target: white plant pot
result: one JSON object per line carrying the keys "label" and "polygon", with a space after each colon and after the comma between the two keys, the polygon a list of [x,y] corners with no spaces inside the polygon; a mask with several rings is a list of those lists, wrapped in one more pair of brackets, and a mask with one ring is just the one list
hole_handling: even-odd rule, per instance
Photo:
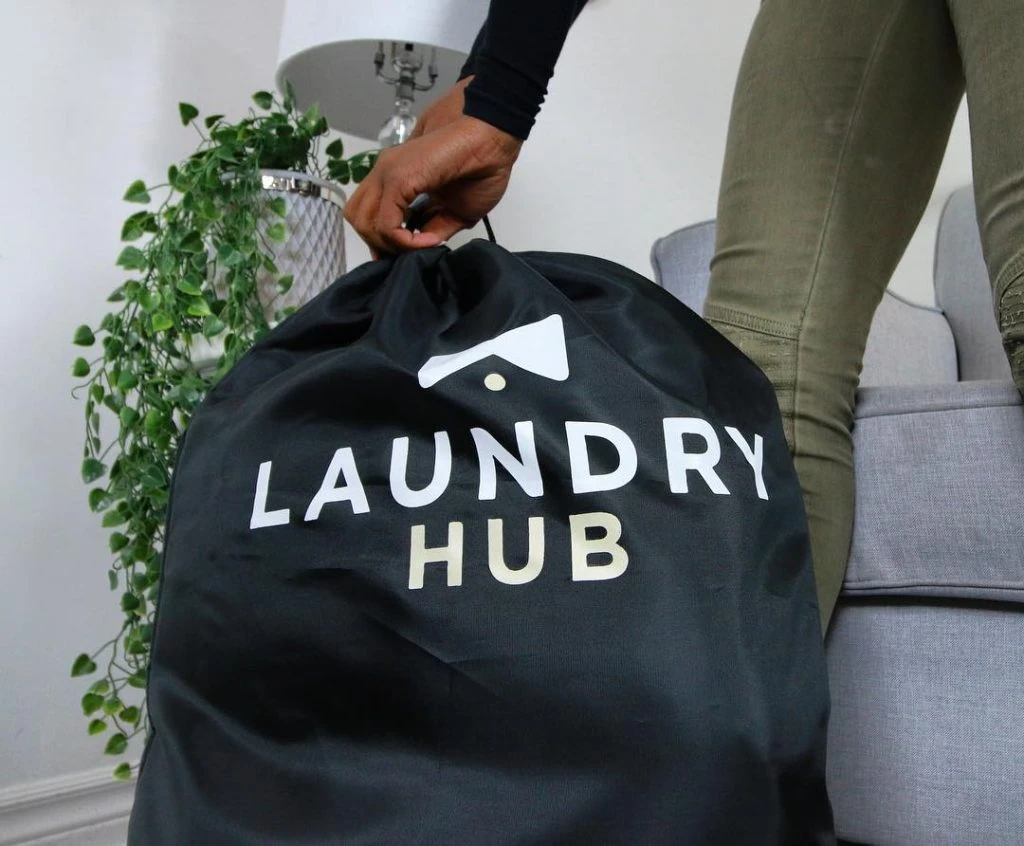
{"label": "white plant pot", "polygon": [[268,321],[273,322],[273,314],[282,308],[303,305],[334,282],[346,271],[343,208],[347,197],[337,184],[305,174],[285,171],[263,170],[262,175],[263,189],[272,197],[282,197],[287,211],[283,220],[288,234],[287,240],[275,248],[275,261],[281,274],[294,276],[293,288],[284,296],[278,294],[275,277],[267,273],[260,281],[260,295]]}
{"label": "white plant pot", "polygon": [[[271,326],[276,325],[275,314],[286,307],[300,307],[326,288],[346,271],[343,209],[347,197],[337,184],[303,173],[265,169],[261,172],[263,188],[270,198],[281,197],[285,203],[286,213],[283,219],[275,215],[264,221],[264,227],[283,221],[287,231],[286,241],[274,245],[274,261],[279,271],[278,275],[261,272],[258,281],[259,296],[267,319]],[[190,347],[190,356],[194,365],[201,370],[212,369],[224,349],[221,339],[208,340],[198,336]],[[279,275],[293,275],[293,285],[285,295],[280,294],[276,285]]]}

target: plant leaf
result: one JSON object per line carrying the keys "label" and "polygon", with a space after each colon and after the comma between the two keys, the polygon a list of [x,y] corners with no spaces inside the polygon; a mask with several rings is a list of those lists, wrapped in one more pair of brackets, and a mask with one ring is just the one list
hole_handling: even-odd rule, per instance
{"label": "plant leaf", "polygon": [[219,121],[225,116],[221,114],[215,114],[209,116],[204,119],[204,124],[207,129],[211,128]]}
{"label": "plant leaf", "polygon": [[74,362],[72,368],[72,375],[77,378],[81,378],[87,376],[90,371],[90,367],[87,361],[82,357],[78,357]]}
{"label": "plant leaf", "polygon": [[138,689],[146,689],[146,670],[141,670],[128,677],[127,682],[129,686]]}
{"label": "plant leaf", "polygon": [[124,406],[119,413],[119,419],[123,429],[130,429],[139,418],[139,414],[137,410],[128,406]]}
{"label": "plant leaf", "polygon": [[305,112],[302,117],[303,124],[306,124],[310,131],[315,131],[316,128],[320,121],[321,115],[320,107],[318,103],[313,103]]}
{"label": "plant leaf", "polygon": [[285,217],[287,212],[287,207],[284,198],[280,197],[276,197],[269,202],[269,207],[273,213],[280,217]]}
{"label": "plant leaf", "polygon": [[82,697],[81,706],[85,716],[90,716],[100,710],[104,700],[102,696],[98,694],[89,692]]}
{"label": "plant leaf", "polygon": [[93,457],[89,457],[84,460],[82,464],[81,471],[82,479],[85,484],[90,484],[103,476],[106,472],[107,468],[101,461]]}
{"label": "plant leaf", "polygon": [[118,378],[116,385],[117,389],[123,392],[127,392],[135,388],[138,384],[138,379],[135,374],[127,371],[123,371]]}
{"label": "plant leaf", "polygon": [[294,282],[294,277],[291,273],[280,277],[277,281],[277,286],[279,293],[283,295],[290,291]]}
{"label": "plant leaf", "polygon": [[223,244],[218,250],[218,259],[225,267],[232,268],[244,262],[245,258],[243,254],[233,246],[229,244]]}
{"label": "plant leaf", "polygon": [[115,733],[108,741],[105,748],[105,754],[112,755],[120,755],[124,753],[127,747],[127,739],[122,733]]}
{"label": "plant leaf", "polygon": [[128,517],[116,510],[106,512],[101,522],[102,527],[107,528],[113,528],[122,525],[128,521]]}
{"label": "plant leaf", "polygon": [[127,270],[139,270],[146,268],[146,257],[144,252],[138,248],[133,246],[127,246],[121,251],[115,264]]}
{"label": "plant leaf", "polygon": [[121,763],[113,770],[113,778],[119,781],[127,781],[131,779],[132,773],[131,765],[128,763]]}
{"label": "plant leaf", "polygon": [[180,249],[185,252],[196,253],[201,253],[205,251],[205,247],[200,232],[193,230],[188,233],[182,239],[179,245]]}
{"label": "plant leaf", "polygon": [[351,180],[351,170],[348,161],[342,160],[332,160],[328,162],[328,174],[330,178],[347,185]]}
{"label": "plant leaf", "polygon": [[110,683],[108,679],[101,679],[93,684],[88,691],[100,695],[104,695],[110,691]]}
{"label": "plant leaf", "polygon": [[170,329],[174,325],[172,320],[166,313],[158,312],[152,316],[152,326],[155,332],[161,332]]}
{"label": "plant leaf", "polygon": [[160,306],[162,299],[158,292],[148,290],[144,290],[138,297],[139,303],[145,311],[149,312],[154,311]]}
{"label": "plant leaf", "polygon": [[119,712],[124,707],[119,698],[115,695],[110,697],[105,700],[102,706],[102,710],[109,716],[113,716]]}
{"label": "plant leaf", "polygon": [[208,302],[203,298],[197,298],[187,307],[187,314],[196,317],[204,317],[210,315],[211,311]]}
{"label": "plant leaf", "polygon": [[123,198],[125,201],[144,204],[149,203],[151,199],[150,195],[147,190],[145,183],[141,180],[135,180],[128,188]]}
{"label": "plant leaf", "polygon": [[109,539],[109,546],[112,553],[116,553],[128,546],[130,542],[129,538],[120,532],[113,532]]}
{"label": "plant leaf", "polygon": [[136,610],[141,605],[139,598],[132,593],[128,592],[123,594],[121,601],[121,611],[130,612]]}
{"label": "plant leaf", "polygon": [[108,727],[106,721],[99,719],[93,719],[88,726],[88,734],[91,736],[97,735],[105,731]]}
{"label": "plant leaf", "polygon": [[91,511],[95,513],[103,511],[109,504],[107,492],[104,488],[98,488],[91,489],[88,496],[88,503]]}
{"label": "plant leaf", "polygon": [[80,346],[92,346],[95,342],[95,336],[90,327],[86,325],[81,325],[75,332],[73,339],[73,343]]}
{"label": "plant leaf", "polygon": [[76,657],[71,670],[71,676],[76,677],[90,674],[96,671],[96,664],[88,655],[83,653]]}
{"label": "plant leaf", "polygon": [[280,223],[276,223],[267,228],[266,234],[268,238],[275,241],[282,242],[286,239],[287,233],[284,224]]}
{"label": "plant leaf", "polygon": [[186,102],[180,102],[178,105],[179,111],[179,115],[183,125],[187,126],[194,118],[198,117],[199,113],[198,109],[193,105]]}
{"label": "plant leaf", "polygon": [[117,589],[119,585],[119,582],[117,572],[112,569],[108,571],[108,578],[110,586],[110,590],[113,591]]}
{"label": "plant leaf", "polygon": [[144,235],[144,231],[142,227],[137,221],[127,220],[123,226],[121,232],[121,240],[125,242],[131,242],[139,239]]}
{"label": "plant leaf", "polygon": [[265,110],[270,110],[273,105],[273,96],[270,92],[264,91],[258,91],[253,94],[252,98],[256,105]]}
{"label": "plant leaf", "polygon": [[135,706],[130,706],[124,708],[119,715],[121,719],[130,724],[137,724],[141,716],[141,712],[139,708]]}
{"label": "plant leaf", "polygon": [[202,333],[206,338],[211,338],[223,332],[225,328],[224,322],[214,315],[209,315],[204,322]]}
{"label": "plant leaf", "polygon": [[165,416],[158,409],[150,409],[145,416],[144,425],[147,433],[151,436],[158,432],[163,427],[165,420]]}
{"label": "plant leaf", "polygon": [[331,158],[340,158],[344,152],[343,141],[339,138],[331,142],[325,149],[325,154]]}

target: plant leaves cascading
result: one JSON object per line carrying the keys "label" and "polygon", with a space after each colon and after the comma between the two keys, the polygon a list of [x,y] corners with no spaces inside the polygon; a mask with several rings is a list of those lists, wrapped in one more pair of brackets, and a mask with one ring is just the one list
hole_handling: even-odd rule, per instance
{"label": "plant leaves cascading", "polygon": [[[108,580],[122,613],[120,630],[97,649],[80,654],[72,663],[72,676],[100,675],[80,700],[90,735],[100,735],[107,755],[124,756],[132,739],[148,730],[145,695],[171,475],[180,439],[197,407],[210,389],[269,328],[257,280],[272,273],[282,296],[293,284],[275,265],[275,246],[287,241],[285,201],[262,192],[260,169],[292,170],[330,178],[343,184],[362,181],[376,158],[371,151],[346,159],[340,138],[325,146],[325,166],[320,164],[319,143],[329,128],[316,106],[299,113],[290,86],[282,102],[265,90],[252,96],[258,109],[235,124],[213,114],[199,122],[199,110],[187,103],[178,104],[181,123],[195,127],[201,141],[189,159],[168,169],[166,184],[149,186],[139,179],[129,186],[123,199],[145,207],[126,218],[120,236],[125,245],[116,262],[129,276],[108,298],[120,307],[104,316],[98,327],[80,326],[72,342],[83,348],[99,347],[95,356],[79,355],[71,365],[85,408],[85,446],[80,475],[89,488],[88,504],[110,531]],[[200,371],[189,358],[189,346],[199,337],[219,341],[222,351],[212,371]],[[132,765],[123,760],[113,772],[116,778],[130,778]],[[117,435],[104,439],[104,424],[113,424]],[[276,310],[275,319],[285,319],[293,309]]]}

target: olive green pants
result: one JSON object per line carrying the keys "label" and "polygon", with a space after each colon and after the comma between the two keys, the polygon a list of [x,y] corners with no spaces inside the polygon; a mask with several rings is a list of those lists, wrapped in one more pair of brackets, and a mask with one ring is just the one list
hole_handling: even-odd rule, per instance
{"label": "olive green pants", "polygon": [[827,625],[841,586],[851,543],[854,502],[851,429],[855,394],[870,322],[885,288],[927,204],[965,85],[969,108],[977,211],[1004,340],[1018,386],[1024,383],[1024,0],[764,0],[749,40],[737,82],[719,202],[717,243],[705,316],[763,369],[775,386],[806,504],[823,624]]}

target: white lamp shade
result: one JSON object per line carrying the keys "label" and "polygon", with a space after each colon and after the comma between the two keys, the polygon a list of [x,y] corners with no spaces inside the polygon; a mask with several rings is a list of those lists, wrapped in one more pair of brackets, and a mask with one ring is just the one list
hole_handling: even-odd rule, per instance
{"label": "white lamp shade", "polygon": [[[276,80],[282,92],[288,79],[293,85],[300,108],[306,108],[316,101],[332,127],[359,137],[374,139],[394,107],[394,90],[375,79],[373,59],[379,42],[409,42],[428,47],[437,47],[438,82],[431,91],[416,95],[415,110],[417,114],[456,81],[457,75],[487,14],[487,0],[286,0]],[[428,82],[425,65],[419,81]],[[384,70],[393,76],[389,62]]]}

